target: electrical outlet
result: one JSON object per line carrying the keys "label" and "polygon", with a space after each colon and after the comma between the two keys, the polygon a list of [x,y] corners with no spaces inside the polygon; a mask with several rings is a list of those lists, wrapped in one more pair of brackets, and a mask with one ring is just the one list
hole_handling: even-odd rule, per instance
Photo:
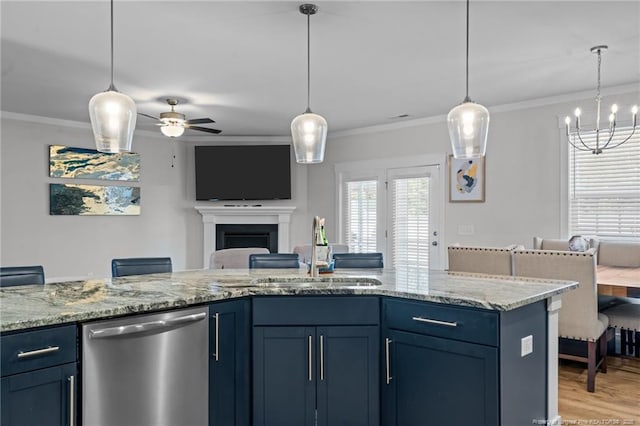
{"label": "electrical outlet", "polygon": [[474,235],[475,233],[474,225],[470,224],[468,225],[458,225],[458,235]]}
{"label": "electrical outlet", "polygon": [[534,336],[530,335],[521,339],[521,357],[523,357],[533,352],[533,337]]}

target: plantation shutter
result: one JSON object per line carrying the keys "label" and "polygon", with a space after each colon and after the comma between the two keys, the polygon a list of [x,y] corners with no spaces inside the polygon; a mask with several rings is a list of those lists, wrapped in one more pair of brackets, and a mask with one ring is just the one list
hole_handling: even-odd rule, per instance
{"label": "plantation shutter", "polygon": [[349,252],[377,252],[377,180],[357,180],[344,182],[343,191],[343,216],[344,241],[349,247]]}
{"label": "plantation shutter", "polygon": [[389,185],[391,200],[391,259],[393,267],[412,268],[429,268],[429,231],[430,227],[429,218],[429,202],[430,196],[429,192],[430,180],[429,176],[403,177],[394,177],[390,176]]}
{"label": "plantation shutter", "polygon": [[[593,237],[614,237],[618,239],[640,239],[640,134],[635,134],[623,145],[605,151],[601,154],[595,155],[590,152],[580,151],[569,145],[569,235],[581,235]],[[613,142],[626,138],[631,132],[630,128],[618,128]],[[595,146],[595,131],[581,136],[588,146]]]}

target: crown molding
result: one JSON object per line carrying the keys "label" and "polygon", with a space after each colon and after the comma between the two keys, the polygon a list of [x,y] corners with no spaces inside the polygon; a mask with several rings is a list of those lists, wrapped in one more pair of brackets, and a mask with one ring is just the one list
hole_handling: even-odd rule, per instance
{"label": "crown molding", "polygon": [[[435,116],[404,120],[404,121],[329,132],[329,138],[341,138],[350,136],[382,132],[441,123],[446,122],[446,113]],[[589,90],[504,104],[487,107],[491,113],[499,113],[551,105],[592,98],[594,94],[593,90]],[[274,144],[291,143],[291,135],[281,136],[215,136],[215,139],[202,140],[197,136],[188,136],[179,138],[183,142],[194,144],[257,143],[267,143]],[[90,129],[90,123],[3,111],[0,111],[0,118],[5,119],[52,125],[71,128]],[[625,94],[640,94],[640,82],[604,88],[600,91],[603,97]],[[136,129],[136,133],[140,135],[162,139],[168,139],[158,132]]]}
{"label": "crown molding", "polygon": [[[496,105],[490,107],[486,105],[491,113],[499,113],[551,105],[585,99],[593,98],[594,94],[594,90],[589,90],[527,100],[519,102]],[[332,132],[329,135],[337,138],[358,135],[375,133],[420,126],[442,123],[446,121],[446,114],[422,118],[405,120],[406,121],[364,127]],[[640,82],[635,83],[610,87],[601,89],[601,95],[604,97],[623,94],[631,94],[636,93],[640,95]]]}

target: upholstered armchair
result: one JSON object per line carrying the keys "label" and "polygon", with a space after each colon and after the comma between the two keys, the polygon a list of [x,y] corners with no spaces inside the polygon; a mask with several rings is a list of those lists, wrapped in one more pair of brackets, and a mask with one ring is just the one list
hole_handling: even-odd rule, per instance
{"label": "upholstered armchair", "polygon": [[249,248],[235,248],[223,249],[215,251],[211,254],[209,269],[245,269],[249,267],[249,256],[252,254],[266,254],[270,253],[269,249],[256,247]]}
{"label": "upholstered armchair", "polygon": [[[550,250],[569,251],[569,243],[568,239],[550,239],[538,237],[533,237],[533,248],[539,250]],[[598,239],[591,238],[589,241],[589,246],[591,249],[595,249],[596,254],[598,253],[598,249],[600,243]]]}
{"label": "upholstered armchair", "polygon": [[[587,390],[592,393],[595,389],[595,377],[598,366],[602,372],[606,374],[607,330],[609,323],[608,316],[598,313],[595,248],[584,252],[577,252],[546,250],[517,250],[513,252],[515,275],[519,276],[549,279],[570,280],[579,282],[579,287],[562,295],[562,306],[559,312],[559,358],[569,359],[586,362],[588,366]],[[598,348],[600,352],[600,361],[597,360]]]}
{"label": "upholstered armchair", "polygon": [[479,273],[497,275],[512,275],[513,270],[511,253],[517,247],[514,245],[503,248],[493,247],[469,247],[453,245],[448,247],[448,270],[452,272],[458,272]]}

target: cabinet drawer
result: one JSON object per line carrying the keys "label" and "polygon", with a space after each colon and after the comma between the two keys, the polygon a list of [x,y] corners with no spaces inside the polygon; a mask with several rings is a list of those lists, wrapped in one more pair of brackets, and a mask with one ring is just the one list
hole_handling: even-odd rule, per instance
{"label": "cabinet drawer", "polygon": [[379,325],[379,299],[375,297],[332,297],[296,296],[294,297],[272,297],[254,298],[253,303],[253,325]]}
{"label": "cabinet drawer", "polygon": [[473,308],[458,307],[426,302],[417,302],[392,299],[383,299],[383,326],[390,328],[463,341],[494,346],[498,346],[498,332],[499,318],[497,313],[483,311]]}
{"label": "cabinet drawer", "polygon": [[41,329],[0,336],[0,348],[2,368],[2,376],[43,368],[76,361],[76,325],[68,325],[51,328]]}

